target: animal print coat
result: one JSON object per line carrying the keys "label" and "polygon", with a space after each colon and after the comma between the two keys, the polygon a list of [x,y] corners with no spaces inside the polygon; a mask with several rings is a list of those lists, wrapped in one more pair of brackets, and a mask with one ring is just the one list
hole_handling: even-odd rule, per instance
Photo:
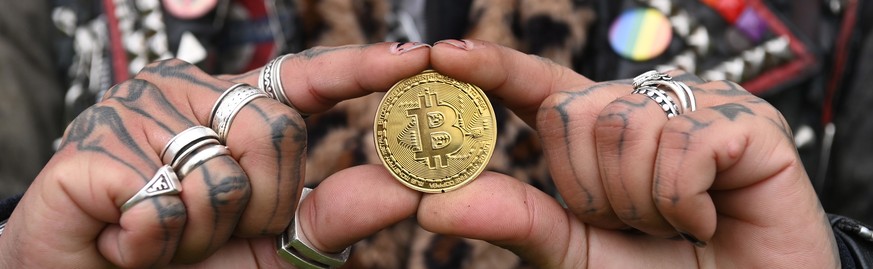
{"label": "animal print coat", "polygon": [[[578,0],[225,0],[219,0],[215,8],[196,19],[175,17],[173,10],[153,5],[142,5],[134,3],[163,1],[87,1],[55,0],[52,17],[59,34],[58,53],[67,93],[65,113],[67,121],[92,104],[108,87],[126,78],[118,74],[127,71],[134,73],[145,63],[173,53],[210,73],[242,73],[262,65],[277,53],[296,52],[312,47],[409,40],[409,33],[400,33],[398,12],[419,4],[413,17],[419,21],[428,34],[419,36],[420,40],[430,43],[444,38],[469,38],[487,40],[547,58],[569,67],[585,46],[588,26],[593,20],[593,10]],[[346,268],[522,268],[527,267],[512,253],[484,242],[431,234],[418,227],[414,219],[409,219],[356,244]],[[380,162],[376,154],[372,132],[376,107],[383,96],[375,94],[341,103],[328,112],[307,118],[309,145],[305,184],[312,187],[331,174],[354,165]],[[498,103],[494,103],[499,135],[493,156],[487,169],[509,175],[551,193],[555,193],[536,133]],[[181,49],[182,37],[191,33],[208,54],[202,58],[185,59]],[[105,32],[114,21],[131,29],[120,27],[125,46],[112,45]],[[126,69],[116,70],[111,56],[126,55],[130,62]],[[101,10],[111,10],[108,6],[125,12],[104,15]],[[276,33],[270,19],[275,19],[282,29]],[[163,17],[161,23],[151,20]]]}
{"label": "animal print coat", "polygon": [[[585,6],[579,6],[568,0],[475,0],[471,1],[433,1],[444,7],[427,7],[444,11],[465,13],[439,17],[466,17],[468,29],[437,29],[430,24],[428,30],[435,31],[465,33],[454,38],[469,38],[487,40],[545,57],[560,64],[571,65],[574,56],[584,48],[587,26],[593,19],[593,11]],[[449,268],[529,268],[517,256],[508,251],[481,241],[432,234],[418,227],[414,219],[408,219],[356,244],[346,268],[415,268],[426,269]],[[373,120],[381,95],[375,94],[341,103],[326,113],[313,116],[308,119],[310,145],[306,172],[306,184],[312,186],[332,173],[351,166],[367,163],[380,163],[373,143]],[[329,46],[382,41],[390,29],[384,18],[392,11],[391,2],[383,0],[352,1],[348,0],[297,1],[308,42],[307,47],[322,45]],[[548,193],[555,193],[537,136],[525,123],[495,102],[498,130],[497,146],[487,169],[509,175],[539,188]],[[427,21],[432,24],[436,23],[453,25],[449,22]],[[455,5],[446,2],[462,2]]]}
{"label": "animal print coat", "polygon": [[[407,17],[423,23],[424,34],[417,38],[430,43],[445,38],[471,38],[487,40],[538,55],[574,69],[597,81],[629,77],[651,68],[649,63],[633,65],[611,52],[607,40],[610,17],[617,16],[622,9],[648,1],[531,0],[220,0],[219,8],[195,20],[172,19],[166,9],[142,3],[160,3],[165,1],[116,1],[36,0],[15,2],[0,11],[9,23],[31,18],[26,34],[2,36],[10,40],[24,40],[15,44],[49,44],[53,46],[20,46],[33,51],[25,53],[6,53],[18,57],[56,55],[56,71],[46,57],[32,57],[39,65],[16,65],[18,73],[3,77],[3,82],[39,82],[40,87],[4,87],[25,90],[27,94],[4,94],[3,110],[39,115],[32,118],[19,117],[17,113],[6,113],[17,121],[29,119],[33,126],[11,124],[0,135],[15,143],[0,144],[12,158],[0,159],[0,178],[5,196],[22,192],[51,154],[51,137],[58,137],[68,121],[89,105],[125,71],[109,68],[106,63],[114,63],[110,55],[124,55],[122,44],[108,46],[106,23],[131,22],[141,42],[124,41],[152,60],[178,50],[183,33],[192,32],[201,42],[210,56],[197,65],[210,73],[240,73],[264,64],[276,51],[263,53],[277,35],[262,36],[276,29],[267,29],[264,4],[270,3],[282,6],[273,19],[283,26],[284,52],[295,52],[318,45],[333,46],[410,39],[397,28],[398,11],[426,10]],[[870,1],[825,1],[765,0],[748,2],[770,15],[771,29],[793,37],[792,48],[807,47],[805,51],[822,55],[796,55],[800,59],[813,59],[802,64],[801,72],[792,75],[767,77],[768,86],[759,92],[784,113],[790,124],[818,137],[798,141],[799,151],[828,212],[841,214],[871,223],[870,174],[869,164],[873,145],[870,141],[870,108],[869,73],[871,45],[870,16],[854,16],[873,12]],[[483,242],[428,234],[411,219],[381,232],[357,244],[347,268],[528,268],[513,254]],[[310,148],[306,182],[311,187],[335,171],[358,164],[378,163],[371,138],[373,115],[381,96],[373,95],[341,103],[334,110],[308,118]],[[542,157],[540,144],[532,130],[499,104],[495,104],[499,128],[498,145],[488,169],[513,176],[549,193],[555,193]],[[719,14],[701,3],[725,3],[734,1],[669,1],[698,7],[688,14],[697,14],[712,27],[710,37],[717,38],[728,28],[718,22]],[[837,136],[827,139],[822,132],[821,117],[833,113]],[[846,109],[837,110],[825,102],[825,84],[834,104],[846,103]],[[735,59],[730,55],[707,57],[708,64]],[[833,160],[818,160],[832,148],[825,141],[833,141]],[[126,12],[102,14],[108,4]],[[60,81],[44,81],[51,72],[59,71]],[[60,38],[51,38],[48,30],[50,20]],[[130,61],[130,73],[135,70],[146,61]],[[844,23],[843,18],[858,17],[858,23]],[[684,48],[678,45],[667,49],[677,54]],[[151,20],[164,11],[162,24]],[[14,101],[23,96],[40,102]],[[719,45],[714,52],[728,48]],[[41,75],[37,80],[26,75]]]}

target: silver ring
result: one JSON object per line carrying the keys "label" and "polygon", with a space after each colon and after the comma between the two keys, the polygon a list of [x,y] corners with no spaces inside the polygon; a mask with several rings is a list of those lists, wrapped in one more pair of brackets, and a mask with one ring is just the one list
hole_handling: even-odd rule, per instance
{"label": "silver ring", "polygon": [[148,198],[160,195],[169,194],[177,194],[182,191],[180,183],[177,176],[169,165],[161,166],[156,173],[146,185],[142,188],[132,197],[121,206],[121,211],[125,212],[136,204]]}
{"label": "silver ring", "polygon": [[208,139],[200,140],[184,150],[179,155],[170,165],[177,173],[180,179],[180,180],[184,179],[184,175],[179,173],[180,169],[195,152],[199,152],[203,148],[210,145],[220,145],[219,141],[215,138],[210,138]]}
{"label": "silver ring", "polygon": [[658,80],[673,80],[670,76],[660,72],[653,70],[651,70],[637,76],[633,80],[633,87],[636,88],[643,86],[642,84],[649,81]]}
{"label": "silver ring", "polygon": [[227,135],[229,131],[232,121],[238,112],[248,103],[255,99],[263,97],[270,97],[259,89],[243,83],[239,83],[232,86],[219,97],[211,111],[209,123],[213,130],[217,133],[219,142],[223,144],[226,143]]}
{"label": "silver ring", "polygon": [[665,113],[668,119],[672,118],[680,114],[677,106],[673,99],[662,90],[651,86],[643,86],[634,89],[633,94],[641,94],[646,96],[655,101],[662,109]]}
{"label": "silver ring", "polygon": [[669,89],[678,97],[682,109],[680,113],[692,112],[696,110],[696,99],[691,89],[683,82],[674,80],[669,75],[652,70],[653,71],[648,71],[638,76],[633,79],[633,87],[636,89],[645,86],[652,86],[657,88],[663,86]]}
{"label": "silver ring", "polygon": [[281,67],[284,59],[291,54],[287,54],[273,59],[261,70],[259,77],[259,87],[265,91],[271,98],[281,102],[293,108],[294,108],[284,91],[281,81]]}
{"label": "silver ring", "polygon": [[192,151],[202,146],[204,141],[213,141],[218,144],[218,134],[210,128],[203,126],[193,126],[179,133],[169,140],[169,141],[160,153],[160,157],[163,163],[176,168],[176,163],[178,160],[183,158]]}
{"label": "silver ring", "polygon": [[294,54],[287,54],[273,59],[267,64],[264,67],[261,71],[259,77],[259,87],[265,91],[270,97],[286,105],[301,114],[304,118],[309,116],[307,114],[302,112],[296,108],[286,94],[281,79],[281,68],[284,60]]}
{"label": "silver ring", "polygon": [[300,204],[308,195],[312,189],[308,188],[304,188],[292,223],[284,233],[277,238],[277,251],[278,255],[290,263],[300,268],[313,269],[334,268],[342,266],[347,260],[349,256],[351,247],[348,247],[339,253],[325,253],[314,248],[301,229],[299,219]]}
{"label": "silver ring", "polygon": [[679,92],[674,88],[677,87],[683,92],[687,95],[688,103],[690,110],[690,112],[696,111],[696,97],[695,97],[693,92],[689,86],[683,82],[674,80],[672,80],[672,84],[676,85],[675,86],[670,88],[674,90],[675,93],[676,91],[678,96]]}
{"label": "silver ring", "polygon": [[673,91],[678,98],[682,109],[681,113],[691,112],[696,110],[696,102],[694,96],[689,87],[685,84],[681,82],[670,80],[656,80],[643,83],[644,86],[651,86],[656,87],[663,86]]}
{"label": "silver ring", "polygon": [[184,178],[186,176],[194,169],[211,159],[219,156],[230,155],[230,151],[224,146],[216,143],[200,149],[194,153],[190,156],[180,161],[181,164],[176,170],[180,178]]}

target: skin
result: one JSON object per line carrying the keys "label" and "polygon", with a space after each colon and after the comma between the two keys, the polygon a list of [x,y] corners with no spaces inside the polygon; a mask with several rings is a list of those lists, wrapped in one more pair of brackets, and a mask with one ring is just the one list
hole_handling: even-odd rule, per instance
{"label": "skin", "polygon": [[[59,150],[35,180],[14,212],[0,241],[0,251],[6,253],[0,262],[4,268],[164,268],[170,265],[213,268],[217,265],[237,265],[233,268],[290,267],[275,254],[275,236],[284,231],[293,216],[301,189],[306,150],[306,127],[299,112],[268,98],[255,99],[241,110],[231,126],[226,144],[232,155],[212,158],[182,179],[182,192],[178,195],[164,195],[144,200],[123,213],[118,209],[150,179],[162,164],[159,155],[165,144],[176,134],[193,125],[208,125],[210,111],[221,93],[237,81],[257,85],[257,71],[237,76],[211,77],[189,64],[176,60],[151,63],[131,80],[112,87],[101,102],[83,112],[68,127]],[[396,44],[331,48],[315,48],[288,59],[283,69],[287,89],[295,105],[305,113],[316,113],[329,108],[337,102],[389,87],[396,81],[424,70],[428,61],[427,49],[403,53]],[[397,213],[386,213],[378,223],[383,227],[412,214],[417,201],[400,204]],[[322,216],[341,216],[355,213],[341,208],[317,211]],[[365,175],[382,173],[370,167],[361,167],[349,172]],[[356,230],[371,234],[371,222],[360,221]],[[343,245],[361,239],[362,235],[333,239]],[[360,210],[375,210],[380,204],[369,204]],[[346,200],[364,199],[364,196],[346,196]],[[319,194],[307,201],[319,201]],[[390,178],[383,175],[372,179]]]}
{"label": "skin", "polygon": [[190,126],[206,124],[211,108],[221,91],[238,81],[256,85],[258,70],[239,75],[211,77],[177,60],[154,63],[133,79],[110,90],[105,101],[87,110],[69,126],[62,146],[25,195],[0,240],[2,267],[63,267],[86,268],[119,267],[292,268],[275,255],[274,237],[289,223],[297,203],[305,159],[305,127],[299,113],[312,114],[326,110],[338,102],[389,88],[395,82],[428,68],[480,86],[495,100],[503,103],[537,130],[542,140],[553,177],[567,208],[550,196],[503,174],[486,172],[465,187],[444,194],[424,195],[402,186],[380,165],[364,165],[343,170],[324,180],[300,206],[302,229],[317,249],[333,253],[412,215],[428,231],[485,240],[511,250],[539,268],[701,268],[724,267],[759,268],[839,267],[833,235],[794,148],[787,123],[773,107],[730,82],[704,82],[679,72],[671,75],[693,87],[699,110],[670,119],[647,97],[630,93],[630,81],[597,83],[546,60],[486,42],[447,40],[430,47],[413,44],[384,44],[312,49],[288,58],[282,67],[283,86],[298,112],[267,98],[256,99],[242,110],[231,127],[227,143],[233,156],[212,159],[184,178],[182,195],[149,198],[122,214],[118,208],[148,180],[161,164],[157,154],[172,136]]}
{"label": "skin", "polygon": [[795,149],[789,127],[779,112],[765,101],[750,94],[734,83],[725,81],[704,82],[688,74],[673,71],[672,76],[692,87],[696,97],[698,110],[668,120],[655,102],[642,95],[631,93],[630,81],[595,83],[572,71],[535,56],[526,55],[491,43],[450,41],[438,44],[431,50],[431,65],[439,72],[480,86],[491,96],[505,104],[537,130],[541,138],[555,184],[567,205],[566,209],[549,196],[503,175],[491,174],[480,177],[469,186],[444,195],[424,196],[417,218],[424,228],[436,232],[486,240],[509,249],[542,268],[714,268],[834,268],[840,266],[832,232]]}

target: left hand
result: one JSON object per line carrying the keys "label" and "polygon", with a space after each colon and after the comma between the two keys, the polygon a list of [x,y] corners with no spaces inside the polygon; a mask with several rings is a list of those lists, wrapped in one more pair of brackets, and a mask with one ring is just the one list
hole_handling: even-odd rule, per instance
{"label": "left hand", "polygon": [[[697,98],[697,110],[668,120],[659,106],[646,96],[631,93],[630,81],[595,83],[573,71],[540,58],[482,41],[437,44],[431,51],[431,65],[440,73],[481,86],[491,97],[506,105],[537,130],[543,143],[553,179],[568,208],[564,209],[555,199],[534,188],[497,173],[485,173],[467,186],[449,193],[424,196],[418,211],[418,220],[424,228],[434,232],[485,240],[507,248],[542,268],[642,268],[735,267],[746,268],[799,267],[824,268],[837,267],[839,261],[831,229],[795,149],[789,127],[779,112],[765,101],[748,93],[735,83],[725,81],[703,82],[691,75],[675,72],[673,77],[691,86]],[[694,244],[672,239],[681,236]],[[628,227],[642,232],[629,232]]]}

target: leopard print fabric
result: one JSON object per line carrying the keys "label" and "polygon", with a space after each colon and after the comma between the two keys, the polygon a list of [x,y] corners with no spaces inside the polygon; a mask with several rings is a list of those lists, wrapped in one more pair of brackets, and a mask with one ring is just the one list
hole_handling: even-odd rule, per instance
{"label": "leopard print fabric", "polygon": [[[547,58],[557,63],[569,66],[574,55],[580,53],[585,43],[587,27],[594,18],[590,8],[569,0],[520,0],[512,1],[490,0],[473,0],[470,8],[469,25],[465,38],[488,40]],[[432,234],[420,228],[414,219],[408,219],[357,243],[353,248],[351,257],[344,268],[403,268],[426,269],[451,268],[530,268],[513,253],[481,241]],[[316,186],[319,181],[340,170],[360,164],[379,163],[373,139],[374,116],[382,95],[374,94],[340,103],[328,112],[308,118],[310,148],[306,170],[306,186]],[[387,30],[386,14],[391,11],[391,2],[386,0],[297,0],[308,41],[307,46],[331,46],[382,41]],[[555,188],[549,177],[547,165],[542,156],[542,148],[535,132],[507,109],[495,103],[498,131],[497,146],[487,169],[509,175],[551,194],[555,194]]]}

